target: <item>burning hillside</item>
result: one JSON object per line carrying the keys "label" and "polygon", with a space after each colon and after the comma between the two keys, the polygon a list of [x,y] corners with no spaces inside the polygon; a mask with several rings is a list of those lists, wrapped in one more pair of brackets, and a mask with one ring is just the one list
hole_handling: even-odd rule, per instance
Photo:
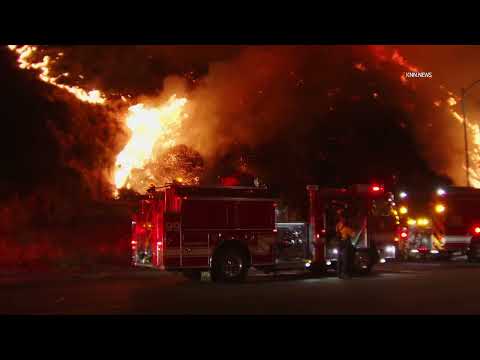
{"label": "burning hillside", "polygon": [[[460,124],[463,120],[458,113],[458,96],[443,87],[436,89],[425,80],[406,78],[405,71],[422,71],[419,66],[413,65],[396,49],[391,47],[308,46],[222,47],[155,46],[137,47],[48,47],[11,45],[7,48],[16,55],[19,68],[33,71],[41,81],[74,96],[79,101],[95,108],[118,131],[110,137],[111,145],[107,152],[95,154],[106,159],[88,170],[81,155],[66,160],[68,166],[84,174],[85,178],[103,177],[113,190],[124,187],[144,192],[146,183],[172,181],[175,176],[190,182],[213,178],[222,166],[221,162],[235,146],[242,145],[257,155],[249,165],[264,178],[281,187],[281,173],[287,171],[299,172],[298,183],[315,182],[348,182],[353,178],[378,177],[408,171],[429,173],[423,159],[429,160],[431,170],[451,176],[461,184],[461,143],[456,135],[451,149],[429,148],[429,144],[439,140],[432,139],[431,132],[442,132],[445,115]],[[357,145],[356,151],[378,163],[377,167],[368,164],[369,172],[355,168],[343,174],[333,168],[338,155],[335,147]],[[202,166],[187,175],[188,165],[179,174],[161,166],[176,145],[182,145],[202,159]],[[368,149],[369,138],[382,126],[390,126],[407,138],[415,136],[415,142],[402,141],[394,148],[387,143],[382,155]],[[468,124],[473,141],[471,181],[477,187],[480,134],[477,124]],[[290,151],[283,154],[283,170],[272,164],[277,157],[265,158],[271,147],[283,153],[282,146],[290,146]],[[54,128],[54,133],[62,146],[74,146],[67,133]],[[102,136],[101,130],[98,134],[88,133],[89,139],[79,140],[86,149]],[[320,174],[315,170],[315,160],[333,170]],[[127,68],[112,60],[122,57]],[[379,169],[389,162],[387,174]],[[448,134],[442,133],[441,139],[448,139]]]}
{"label": "burning hillside", "polygon": [[[305,184],[312,183],[334,185],[379,180],[408,182],[449,181],[439,175],[449,176],[458,184],[464,184],[462,124],[458,95],[436,79],[406,78],[406,71],[430,71],[409,62],[403,52],[392,47],[334,46],[261,46],[256,47],[192,46],[78,46],[64,47],[12,45],[1,50],[3,86],[2,93],[5,129],[0,155],[4,166],[1,191],[2,211],[0,232],[12,234],[16,244],[23,239],[34,246],[39,227],[62,227],[65,236],[74,224],[84,223],[89,215],[100,211],[92,200],[108,199],[119,190],[143,191],[153,183],[160,185],[176,179],[191,184],[217,182],[219,176],[239,175],[249,182],[256,176],[279,192],[299,219],[303,219]],[[103,238],[91,242],[101,244],[104,252],[119,241],[119,232],[109,232],[107,224],[121,224],[128,233],[128,214],[109,216],[108,212],[95,218],[106,226]],[[477,123],[470,122],[472,183],[478,187],[480,136]],[[79,240],[90,236],[78,228]],[[68,237],[62,240],[75,250]],[[34,233],[24,233],[33,227],[37,229]],[[50,243],[45,249],[55,249]]]}

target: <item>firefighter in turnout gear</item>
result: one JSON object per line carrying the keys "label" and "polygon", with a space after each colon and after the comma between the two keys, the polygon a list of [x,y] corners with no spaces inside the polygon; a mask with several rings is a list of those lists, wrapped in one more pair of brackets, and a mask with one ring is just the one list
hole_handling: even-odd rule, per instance
{"label": "firefighter in turnout gear", "polygon": [[354,249],[352,244],[352,240],[354,236],[354,232],[352,228],[345,217],[343,213],[339,213],[339,216],[336,227],[337,235],[339,239],[339,254],[337,262],[337,273],[339,277],[343,279],[351,277],[353,265]]}

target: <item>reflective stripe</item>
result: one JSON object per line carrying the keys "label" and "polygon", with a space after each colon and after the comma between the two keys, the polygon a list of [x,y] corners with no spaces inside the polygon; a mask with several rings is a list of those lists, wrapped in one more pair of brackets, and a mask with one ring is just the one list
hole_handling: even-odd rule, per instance
{"label": "reflective stripe", "polygon": [[469,243],[470,241],[471,236],[467,235],[468,236],[445,236],[445,243],[460,243],[464,244],[465,243]]}

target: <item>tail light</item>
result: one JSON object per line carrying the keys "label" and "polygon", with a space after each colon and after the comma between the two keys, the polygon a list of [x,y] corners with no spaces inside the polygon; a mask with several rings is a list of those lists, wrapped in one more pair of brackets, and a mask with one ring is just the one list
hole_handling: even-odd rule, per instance
{"label": "tail light", "polygon": [[380,185],[374,184],[370,186],[370,192],[375,193],[380,193],[384,191],[384,187]]}
{"label": "tail light", "polygon": [[479,225],[475,225],[471,230],[472,234],[476,236],[480,235],[480,227]]}

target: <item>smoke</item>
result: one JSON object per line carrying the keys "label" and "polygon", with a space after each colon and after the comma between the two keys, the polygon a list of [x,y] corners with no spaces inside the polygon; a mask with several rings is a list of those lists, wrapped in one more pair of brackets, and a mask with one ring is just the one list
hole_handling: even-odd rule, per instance
{"label": "smoke", "polygon": [[[304,184],[311,183],[334,185],[390,178],[402,174],[404,179],[435,176],[432,171],[457,177],[461,151],[458,127],[445,107],[435,108],[432,103],[437,96],[426,80],[417,79],[412,87],[403,85],[399,78],[405,69],[391,61],[393,49],[361,46],[72,46],[68,47],[44,47],[37,56],[63,54],[51,69],[55,74],[69,73],[62,81],[68,84],[100,89],[111,97],[130,94],[132,103],[159,104],[175,94],[189,98],[186,110],[190,116],[184,122],[177,144],[186,146],[193,153],[198,152],[203,159],[203,179],[215,179],[218,174],[230,168],[225,162],[235,163],[240,158],[247,159],[248,170],[262,177],[264,181],[279,189],[292,201],[304,192]],[[84,192],[80,197],[101,198],[109,194],[115,157],[125,145],[129,135],[123,124],[127,108],[120,102],[104,107],[82,104],[69,95],[33,80],[33,75],[14,69],[12,57],[7,55],[11,88],[4,89],[3,97],[17,104],[22,102],[21,97],[39,104],[23,113],[9,113],[8,119],[24,119],[12,137],[25,139],[24,148],[19,150],[25,158],[22,165],[10,162],[13,172],[26,173],[31,182],[41,182],[55,189],[65,183],[72,183],[73,193]],[[4,155],[20,144],[5,147]],[[39,141],[25,140],[40,135],[44,137]],[[55,181],[51,183],[46,179],[56,172]],[[417,66],[428,67],[429,60]],[[33,144],[38,144],[38,150],[32,150]],[[441,146],[446,140],[451,146]]]}

